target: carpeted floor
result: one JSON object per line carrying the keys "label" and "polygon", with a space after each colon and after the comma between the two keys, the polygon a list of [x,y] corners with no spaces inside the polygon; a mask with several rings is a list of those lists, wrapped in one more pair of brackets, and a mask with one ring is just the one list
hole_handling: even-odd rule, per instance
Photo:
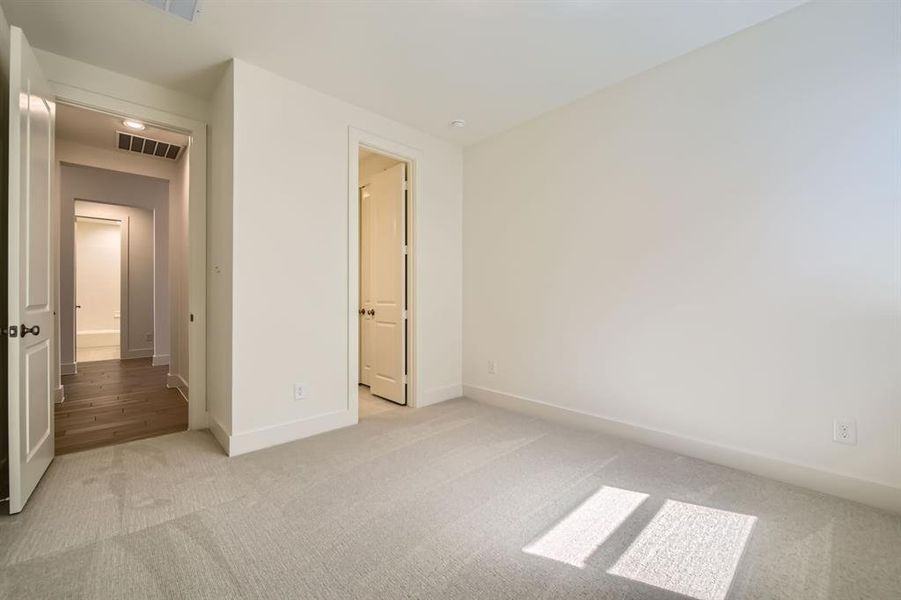
{"label": "carpeted floor", "polygon": [[901,517],[663,451],[541,421],[462,399],[419,410],[394,410],[372,415],[357,426],[228,460],[207,432],[187,432],[57,457],[24,513],[0,519],[0,598],[275,598],[593,598],[898,599],[901,595]]}

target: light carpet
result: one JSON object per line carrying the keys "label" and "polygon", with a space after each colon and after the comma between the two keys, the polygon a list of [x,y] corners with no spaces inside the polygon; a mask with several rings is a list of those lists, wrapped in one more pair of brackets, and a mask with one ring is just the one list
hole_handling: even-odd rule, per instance
{"label": "light carpet", "polygon": [[356,426],[232,459],[226,458],[208,432],[186,432],[58,457],[54,462],[24,512],[0,520],[0,598],[273,598],[442,598],[817,599],[901,599],[901,517],[748,474],[592,432],[582,431],[461,399],[418,410],[400,409],[371,415]]}

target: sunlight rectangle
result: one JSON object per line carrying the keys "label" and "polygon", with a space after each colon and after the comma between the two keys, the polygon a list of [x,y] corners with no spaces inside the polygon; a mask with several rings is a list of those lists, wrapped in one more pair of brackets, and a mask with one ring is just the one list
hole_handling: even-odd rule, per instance
{"label": "sunlight rectangle", "polygon": [[631,546],[608,572],[617,575],[701,600],[725,600],[748,539],[756,521],[753,516],[668,500]]}
{"label": "sunlight rectangle", "polygon": [[524,552],[558,561],[580,568],[584,568],[585,562],[596,550],[647,498],[647,494],[611,487],[604,486],[581,504],[540,538],[523,548]]}

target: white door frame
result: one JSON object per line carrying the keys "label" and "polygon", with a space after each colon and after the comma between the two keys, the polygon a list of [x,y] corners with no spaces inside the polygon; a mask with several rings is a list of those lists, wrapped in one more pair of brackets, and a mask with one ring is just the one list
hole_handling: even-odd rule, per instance
{"label": "white door frame", "polygon": [[[189,255],[188,275],[189,283],[188,311],[193,320],[189,323],[189,372],[188,376],[189,394],[189,429],[202,429],[208,426],[206,387],[206,233],[207,173],[207,125],[203,122],[165,111],[84,89],[54,82],[50,82],[59,102],[121,117],[135,119],[157,127],[176,131],[190,136],[189,151],[189,229],[188,233]],[[59,262],[59,247],[56,252],[57,267]],[[57,270],[57,297],[59,291]],[[57,333],[59,328],[57,316]],[[58,354],[56,360],[59,365]]]}
{"label": "white door frame", "polygon": [[419,167],[422,161],[420,151],[404,144],[349,126],[348,135],[348,193],[348,303],[347,307],[348,325],[347,355],[348,365],[348,408],[356,423],[358,418],[359,344],[359,238],[360,228],[359,183],[359,152],[362,147],[407,163],[408,193],[406,216],[408,254],[407,265],[407,341],[406,348],[407,382],[406,398],[408,407],[417,407],[421,392],[418,375],[419,353],[417,302],[418,297],[417,256],[418,242],[416,222],[420,203],[421,175]]}

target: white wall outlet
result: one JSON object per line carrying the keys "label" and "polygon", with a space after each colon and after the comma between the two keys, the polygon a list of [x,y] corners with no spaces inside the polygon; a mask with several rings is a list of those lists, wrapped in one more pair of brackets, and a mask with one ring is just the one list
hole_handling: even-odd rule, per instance
{"label": "white wall outlet", "polygon": [[857,428],[856,421],[843,419],[834,419],[833,442],[850,445],[857,445]]}
{"label": "white wall outlet", "polygon": [[489,360],[488,363],[488,373],[493,375],[498,373],[497,372],[497,361],[495,360]]}
{"label": "white wall outlet", "polygon": [[302,400],[306,398],[307,389],[307,385],[302,383],[294,383],[294,400],[297,401]]}

